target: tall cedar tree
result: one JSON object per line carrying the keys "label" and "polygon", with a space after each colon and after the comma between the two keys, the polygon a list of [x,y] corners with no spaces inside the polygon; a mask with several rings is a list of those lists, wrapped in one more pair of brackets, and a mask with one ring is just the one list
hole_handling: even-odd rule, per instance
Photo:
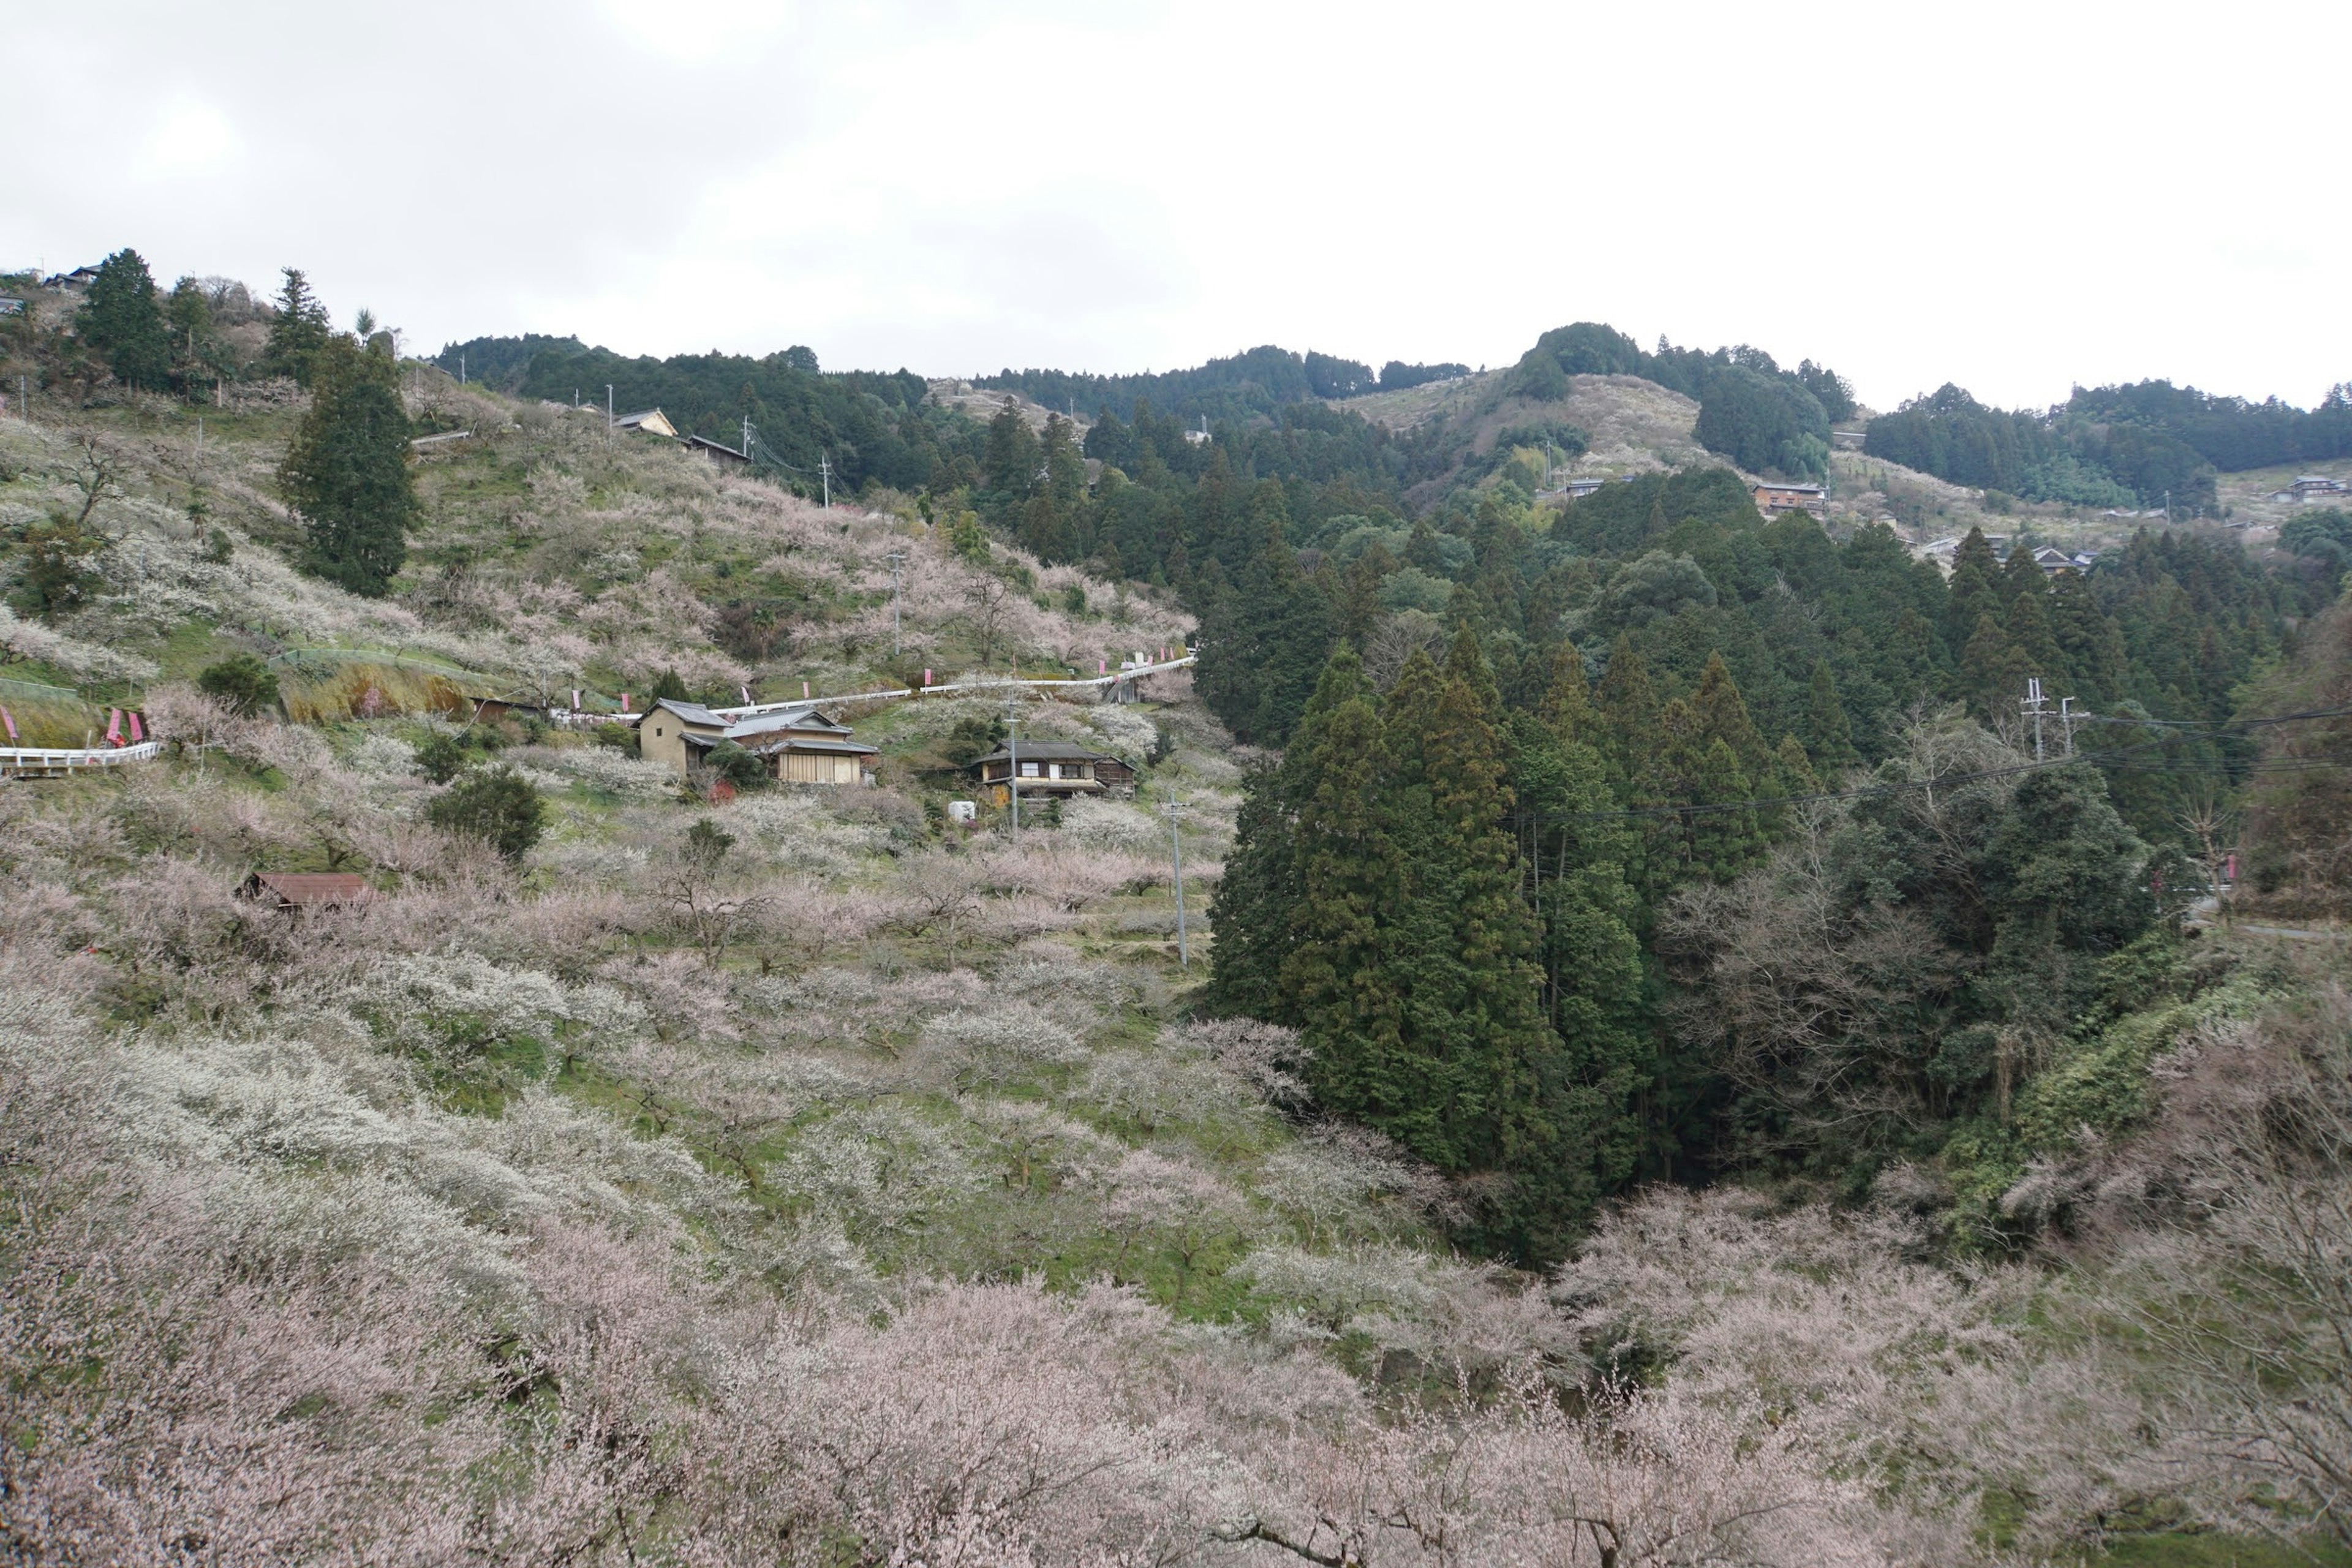
{"label": "tall cedar tree", "polygon": [[1501,1173],[1470,1233],[1475,1243],[1536,1260],[1558,1256],[1597,1188],[1589,1154],[1580,1158],[1562,1121],[1579,1110],[1569,1091],[1569,1058],[1543,1013],[1541,934],[1524,899],[1511,826],[1512,800],[1492,680],[1474,636],[1463,632],[1443,672],[1423,653],[1412,658],[1385,702],[1377,705],[1349,658],[1317,696],[1317,710],[1296,743],[1307,752],[1296,831],[1301,900],[1292,924],[1299,939],[1279,973],[1313,1054],[1317,1095],[1329,1110],[1368,1122],[1447,1172]]}
{"label": "tall cedar tree", "polygon": [[307,569],[362,596],[382,596],[405,559],[405,531],[416,508],[410,469],[409,424],[402,409],[391,357],[339,336],[330,340],[314,359],[314,403],[298,429],[279,472],[280,484],[308,527]]}
{"label": "tall cedar tree", "polygon": [[1372,698],[1354,649],[1343,642],[1327,662],[1280,764],[1254,771],[1245,783],[1244,801],[1237,814],[1235,844],[1213,898],[1210,921],[1218,934],[1206,997],[1212,1011],[1297,1025],[1302,1014],[1295,993],[1281,979],[1302,931],[1299,919],[1306,906],[1303,823],[1310,813],[1321,812],[1322,770],[1332,754],[1328,735],[1339,710]]}
{"label": "tall cedar tree", "polygon": [[1298,567],[1296,555],[1281,535],[1278,521],[1269,520],[1259,552],[1243,570],[1233,590],[1211,596],[1204,587],[1194,595],[1201,605],[1202,655],[1197,675],[1202,701],[1245,743],[1283,746],[1301,714],[1333,639],[1331,605]]}
{"label": "tall cedar tree", "polygon": [[152,390],[166,386],[171,371],[172,347],[168,330],[147,265],[135,250],[127,248],[105,258],[75,319],[75,330],[83,342],[104,356],[114,377],[128,386]]}
{"label": "tall cedar tree", "polygon": [[261,363],[268,374],[290,377],[305,387],[312,386],[317,362],[333,335],[327,309],[311,293],[304,272],[290,267],[282,269],[284,281]]}
{"label": "tall cedar tree", "polygon": [[1830,664],[1824,659],[1815,661],[1810,680],[1805,718],[1806,744],[1814,770],[1827,777],[1857,761],[1848,719]]}

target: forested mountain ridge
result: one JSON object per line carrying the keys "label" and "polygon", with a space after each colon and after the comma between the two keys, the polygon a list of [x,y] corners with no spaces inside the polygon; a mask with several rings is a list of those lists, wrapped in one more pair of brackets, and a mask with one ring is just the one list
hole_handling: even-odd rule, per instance
{"label": "forested mountain ridge", "polygon": [[2075,391],[2067,402],[2043,413],[1991,410],[1952,384],[1870,423],[1864,451],[1948,479],[2032,500],[2090,505],[2170,505],[2194,514],[2216,510],[2215,474],[2284,464],[2331,461],[2352,456],[2352,387],[2335,385],[2318,407],[2305,412],[2273,397],[2260,404],[2149,382]]}
{"label": "forested mountain ridge", "polygon": [[[163,744],[152,762],[0,788],[0,1544],[40,1566],[145,1561],[1041,1565],[1723,1562],[1872,1568],[2341,1561],[2352,1027],[2341,949],[2261,929],[2343,912],[2352,521],[2313,506],[2269,552],[2219,527],[2147,528],[2077,571],[1968,537],[1948,578],[1864,513],[1761,515],[1738,470],[1695,440],[1704,401],[1573,357],[1625,345],[1574,333],[1543,349],[1566,399],[1469,381],[1370,395],[1439,402],[1440,436],[1311,398],[1190,440],[1184,418],[1141,403],[1086,429],[1029,405],[971,421],[872,379],[704,355],[652,366],[714,422],[759,400],[828,461],[933,442],[916,489],[866,475],[829,510],[777,458],[735,467],[550,399],[457,384],[373,323],[344,332],[298,276],[251,317],[249,289],[160,289],[126,251],[97,300],[46,291],[0,326],[0,374],[37,378],[33,419],[0,419],[0,702],[12,722],[136,712]],[[870,785],[796,785],[721,746],[686,773],[549,709],[896,689],[964,671],[1064,676],[1187,641],[1202,662],[1126,704],[936,698],[840,707],[877,764]],[[1139,796],[1028,802],[1016,825],[964,772],[1008,723],[1132,762]],[[1540,499],[1571,406],[1623,482]],[[1803,383],[1728,350],[1689,371],[1789,410]],[[348,901],[280,910],[252,875],[336,874]],[[2032,678],[2066,713],[2018,711]]]}

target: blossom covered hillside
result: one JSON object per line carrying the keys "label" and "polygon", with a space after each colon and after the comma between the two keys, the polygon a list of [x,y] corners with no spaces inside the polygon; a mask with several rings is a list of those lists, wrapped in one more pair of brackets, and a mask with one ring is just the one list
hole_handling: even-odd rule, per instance
{"label": "blossom covered hillside", "polygon": [[[466,437],[418,449],[418,519],[388,597],[358,597],[302,570],[301,531],[275,489],[289,409],[210,412],[142,398],[0,426],[0,523],[58,594],[4,623],[7,679],[142,713],[166,745],[152,764],[0,790],[0,1544],[18,1563],[959,1565],[1928,1564],[2098,1561],[2111,1547],[2342,1550],[2347,996],[2340,958],[2222,933],[2106,978],[2133,1112],[1979,1205],[2017,1221],[2014,1247],[1954,1234],[1915,1166],[1847,1193],[1806,1181],[1621,1193],[1557,1270],[1520,1271],[1448,1245],[1491,1177],[1448,1178],[1319,1102],[1298,1033],[1210,1011],[1200,990],[1250,754],[1170,676],[1132,703],[1020,701],[1021,734],[1074,739],[1137,765],[1133,794],[951,816],[1008,705],[971,697],[844,705],[880,766],[865,788],[683,776],[618,733],[429,706],[435,684],[509,697],[841,693],[971,671],[1064,675],[1184,641],[1191,620],[1151,588],[1039,565],[963,515],[933,517],[886,492],[831,510],[572,411],[494,397],[416,372],[406,412]],[[298,871],[360,878],[332,900],[282,909],[247,879]],[[240,654],[273,674],[275,698],[207,675]],[[1182,808],[1184,946],[1170,873],[1170,802]],[[1719,922],[1743,957],[1763,917]]]}

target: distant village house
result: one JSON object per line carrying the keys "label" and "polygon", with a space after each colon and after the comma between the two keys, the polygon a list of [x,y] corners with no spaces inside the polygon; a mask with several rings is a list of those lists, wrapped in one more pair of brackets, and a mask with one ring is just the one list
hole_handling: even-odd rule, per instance
{"label": "distant village house", "polygon": [[1828,510],[1828,496],[1825,487],[1818,484],[1759,481],[1750,487],[1752,496],[1759,510],[1769,516],[1776,516],[1801,510],[1816,517],[1824,517]]}
{"label": "distant village house", "polygon": [[1024,797],[1039,795],[1064,797],[1123,791],[1134,784],[1135,769],[1123,759],[1065,742],[1040,740],[998,750],[975,760],[970,766],[999,806],[1008,805],[1015,784]]}
{"label": "distant village house", "polygon": [[2352,488],[2342,481],[2326,476],[2307,475],[2299,477],[2289,486],[2272,493],[2268,499],[2276,503],[2292,503],[2316,504],[2352,492]]}

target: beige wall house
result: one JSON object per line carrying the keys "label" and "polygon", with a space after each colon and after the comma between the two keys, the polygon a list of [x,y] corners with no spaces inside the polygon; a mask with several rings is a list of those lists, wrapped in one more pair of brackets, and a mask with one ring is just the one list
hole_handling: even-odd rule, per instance
{"label": "beige wall house", "polygon": [[853,741],[851,728],[806,703],[714,710],[692,702],[663,700],[647,711],[638,727],[642,756],[672,764],[681,774],[722,741],[733,742],[766,761],[773,776],[783,782],[853,785],[866,783],[878,760],[877,748]]}

